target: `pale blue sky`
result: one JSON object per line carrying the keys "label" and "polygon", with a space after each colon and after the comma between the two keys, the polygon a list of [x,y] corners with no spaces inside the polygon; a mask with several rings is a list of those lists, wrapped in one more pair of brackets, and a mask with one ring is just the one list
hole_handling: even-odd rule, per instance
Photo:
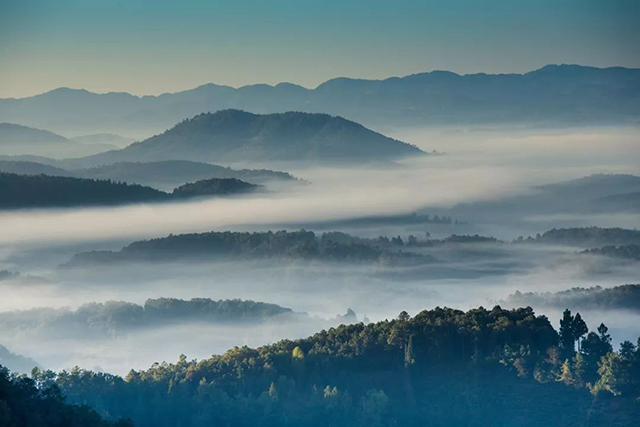
{"label": "pale blue sky", "polygon": [[19,97],[32,95],[63,86],[88,89],[96,92],[125,91],[137,94],[155,94],[186,89],[209,82],[237,86],[261,82],[273,84],[286,81],[312,87],[335,76],[378,78],[441,69],[462,73],[481,72],[524,72],[552,63],[575,63],[587,65],[640,67],[640,1],[632,0],[388,0],[224,0],[121,0],[0,0],[0,97]]}

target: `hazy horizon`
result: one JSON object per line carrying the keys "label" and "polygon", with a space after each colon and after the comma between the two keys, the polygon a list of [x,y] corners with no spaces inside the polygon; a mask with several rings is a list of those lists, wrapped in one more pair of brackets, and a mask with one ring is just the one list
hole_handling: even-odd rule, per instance
{"label": "hazy horizon", "polygon": [[163,95],[186,92],[210,85],[235,89],[240,89],[245,87],[266,85],[272,87],[289,84],[301,87],[307,90],[315,90],[323,84],[336,79],[382,81],[400,78],[400,79],[421,74],[427,74],[435,72],[450,72],[462,76],[487,75],[522,75],[537,71],[550,66],[575,66],[589,68],[607,69],[614,68],[620,68],[636,70],[640,70],[640,64],[636,67],[628,67],[619,65],[597,66],[588,64],[566,63],[548,63],[543,64],[536,68],[520,71],[501,71],[489,72],[483,71],[457,72],[447,69],[434,69],[412,72],[408,74],[390,75],[375,77],[365,77],[354,75],[336,75],[325,79],[318,82],[313,85],[305,85],[291,81],[279,80],[272,83],[268,83],[258,80],[244,84],[230,85],[223,82],[207,81],[203,82],[192,87],[187,87],[170,91],[160,90],[153,93],[136,93],[122,90],[96,91],[90,89],[86,87],[60,86],[50,88],[38,93],[15,97],[11,96],[7,97],[0,97],[0,99],[21,99],[34,97],[58,90],[62,90],[66,89],[78,91],[85,91],[99,95],[124,93],[132,95],[139,98],[150,97],[159,97]]}
{"label": "hazy horizon", "polygon": [[254,0],[228,2],[193,0],[182,2],[138,0],[129,2],[95,1],[90,2],[37,0],[32,2],[3,2],[0,6],[0,87],[0,98],[32,96],[59,87],[81,87],[97,93],[124,91],[138,95],[180,91],[214,81],[235,87],[259,83],[274,84],[285,81],[311,88],[333,77],[380,78],[434,70],[445,70],[461,73],[503,73],[524,72],[555,63],[571,63],[605,67],[611,66],[640,67],[640,56],[632,48],[640,43],[640,5],[627,1],[493,2],[490,7],[471,0],[458,0],[449,2],[404,0],[392,4],[380,1],[324,2],[278,0],[267,4]]}

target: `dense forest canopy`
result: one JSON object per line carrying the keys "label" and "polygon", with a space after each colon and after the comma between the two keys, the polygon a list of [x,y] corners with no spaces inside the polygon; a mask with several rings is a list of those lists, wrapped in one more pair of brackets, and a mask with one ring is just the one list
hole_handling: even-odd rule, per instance
{"label": "dense forest canopy", "polygon": [[147,187],[109,181],[94,180],[42,175],[20,175],[5,173],[0,173],[0,208],[25,208],[58,207],[92,205],[103,205],[163,201],[169,198],[166,193]]}
{"label": "dense forest canopy", "polygon": [[0,366],[0,426],[7,427],[134,427],[131,422],[123,420],[112,422],[103,420],[95,411],[86,406],[80,406],[67,404],[59,388],[53,383],[46,386],[40,386],[31,378],[11,375],[5,367]]}
{"label": "dense forest canopy", "polygon": [[271,425],[338,426],[356,425],[369,426],[416,425],[427,421],[434,426],[469,425],[485,426],[508,425],[515,419],[521,426],[610,425],[631,426],[640,414],[640,352],[634,343],[624,342],[619,352],[613,351],[607,328],[602,324],[592,333],[579,315],[565,310],[558,333],[545,316],[538,316],[529,308],[509,310],[496,307],[490,310],[479,308],[466,312],[445,308],[421,312],[412,317],[403,311],[396,320],[331,328],[302,340],[287,340],[259,348],[236,347],[222,355],[199,361],[189,360],[183,355],[176,364],[160,363],[142,371],[131,371],[126,378],[79,369],[57,372],[34,370],[35,383],[42,385],[57,384],[71,402],[86,403],[108,418],[129,417],[139,426]]}

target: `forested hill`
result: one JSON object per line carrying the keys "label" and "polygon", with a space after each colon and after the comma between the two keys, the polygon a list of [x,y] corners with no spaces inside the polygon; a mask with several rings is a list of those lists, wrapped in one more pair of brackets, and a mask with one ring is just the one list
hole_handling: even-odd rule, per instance
{"label": "forested hill", "polygon": [[640,261],[640,245],[622,245],[618,246],[606,246],[599,248],[595,248],[582,251],[581,254],[603,256],[625,260]]}
{"label": "forested hill", "polygon": [[[267,321],[288,320],[300,320],[308,315],[274,304],[244,300],[214,300],[207,298],[194,298],[190,300],[184,300],[172,298],[147,299],[143,305],[122,301],[109,301],[102,303],[86,303],[74,310],[67,308],[35,308],[23,310],[0,312],[0,328],[7,333],[13,332],[23,335],[34,333],[39,336],[56,336],[68,338],[98,339],[125,334],[145,328],[153,328],[184,323],[235,324],[260,324]],[[3,356],[2,346],[0,346],[0,364],[11,366]],[[29,366],[28,370],[35,366],[35,362]]]}
{"label": "forested hill", "polygon": [[416,147],[372,131],[357,123],[338,117],[325,114],[316,114],[293,112],[278,114],[259,115],[237,110],[224,110],[213,113],[200,114],[182,122],[165,132],[122,149],[88,157],[86,161],[97,163],[111,163],[125,161],[187,160],[217,163],[248,162],[256,163],[294,161],[317,162],[344,162],[387,161],[424,153]]}
{"label": "forested hill", "polygon": [[[619,352],[613,351],[607,328],[602,324],[592,333],[578,314],[564,313],[559,334],[545,316],[538,316],[529,308],[506,310],[496,307],[490,310],[479,308],[465,312],[446,308],[420,312],[412,318],[403,311],[396,320],[331,328],[306,339],[283,341],[256,349],[235,347],[224,354],[200,361],[190,361],[183,355],[176,364],[155,364],[147,370],[130,372],[126,378],[77,369],[67,372],[35,372],[35,378],[58,384],[71,402],[86,402],[106,417],[131,417],[138,427],[201,426],[219,425],[246,426],[398,426],[404,425],[561,427],[568,426],[636,426],[640,410],[640,351],[631,342],[624,342]],[[575,351],[575,342],[581,339],[580,352]]]}
{"label": "forested hill", "polygon": [[175,198],[187,198],[214,195],[229,195],[246,193],[255,191],[258,186],[233,178],[225,179],[207,179],[198,181],[194,183],[188,183],[175,188],[170,195]]}
{"label": "forested hill", "polygon": [[47,158],[27,156],[0,156],[0,167],[0,172],[28,175],[39,175],[62,176],[91,179],[109,180],[147,186],[164,190],[170,190],[185,183],[215,178],[219,179],[234,178],[253,184],[260,184],[280,182],[285,183],[299,183],[304,182],[285,172],[263,169],[234,169],[208,163],[185,161],[135,162],[124,162],[95,166],[86,167],[83,162],[75,159],[59,160]]}
{"label": "forested hill", "polygon": [[115,422],[104,421],[95,411],[86,406],[79,406],[67,404],[59,389],[55,384],[43,385],[25,377],[12,376],[5,367],[0,366],[0,426],[7,427],[134,427],[131,422],[122,420]]}
{"label": "forested hill", "polygon": [[603,288],[599,286],[588,288],[573,288],[569,290],[552,293],[551,292],[539,293],[530,292],[522,293],[518,291],[514,294],[509,296],[506,301],[500,301],[508,306],[513,307],[524,306],[566,308],[585,310],[627,310],[640,312],[640,284],[630,284],[609,288]]}
{"label": "forested hill", "polygon": [[168,194],[152,188],[109,181],[95,180],[43,175],[21,175],[5,173],[0,173],[0,209],[27,208],[61,207],[74,206],[105,205],[169,200]]}
{"label": "forested hill", "polygon": [[228,178],[233,178],[254,184],[264,184],[268,182],[295,182],[300,181],[288,173],[264,169],[234,169],[213,164],[198,162],[174,160],[175,161],[141,162],[122,162],[72,170],[79,177],[98,179],[108,179],[150,186],[156,188],[174,188],[184,183],[215,178],[221,179]]}
{"label": "forested hill", "polygon": [[537,243],[563,245],[585,248],[591,248],[601,246],[634,245],[640,245],[640,230],[623,229],[618,227],[612,228],[590,227],[575,227],[573,228],[565,228],[553,229],[537,235],[526,238],[518,238],[515,242]]}
{"label": "forested hill", "polygon": [[111,205],[179,200],[190,197],[224,195],[245,193],[260,188],[258,186],[233,179],[215,179],[200,181],[178,188],[171,194],[145,186],[116,182],[109,180],[99,180],[43,175],[20,175],[0,172],[0,209],[38,208],[107,205]]}
{"label": "forested hill", "polygon": [[131,262],[155,262],[241,260],[265,258],[277,258],[293,260],[314,260],[332,262],[377,263],[385,265],[413,265],[434,261],[432,257],[411,252],[403,252],[401,245],[382,237],[378,239],[362,239],[338,232],[325,233],[319,236],[310,231],[303,230],[294,232],[283,231],[271,232],[214,232],[191,234],[171,235],[166,237],[134,242],[118,251],[95,251],[76,254],[64,267],[86,267]]}

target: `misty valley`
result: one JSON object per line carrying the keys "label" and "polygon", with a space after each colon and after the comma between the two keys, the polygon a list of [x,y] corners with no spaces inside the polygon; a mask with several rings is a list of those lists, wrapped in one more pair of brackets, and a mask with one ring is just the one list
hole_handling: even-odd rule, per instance
{"label": "misty valley", "polygon": [[188,91],[149,96],[59,89],[25,99],[0,99],[0,146],[0,427],[8,426],[391,426],[633,426],[640,415],[640,133],[640,69],[548,66],[528,73],[463,75],[433,72],[383,80],[332,79],[311,90],[290,84],[239,87],[207,85]]}

